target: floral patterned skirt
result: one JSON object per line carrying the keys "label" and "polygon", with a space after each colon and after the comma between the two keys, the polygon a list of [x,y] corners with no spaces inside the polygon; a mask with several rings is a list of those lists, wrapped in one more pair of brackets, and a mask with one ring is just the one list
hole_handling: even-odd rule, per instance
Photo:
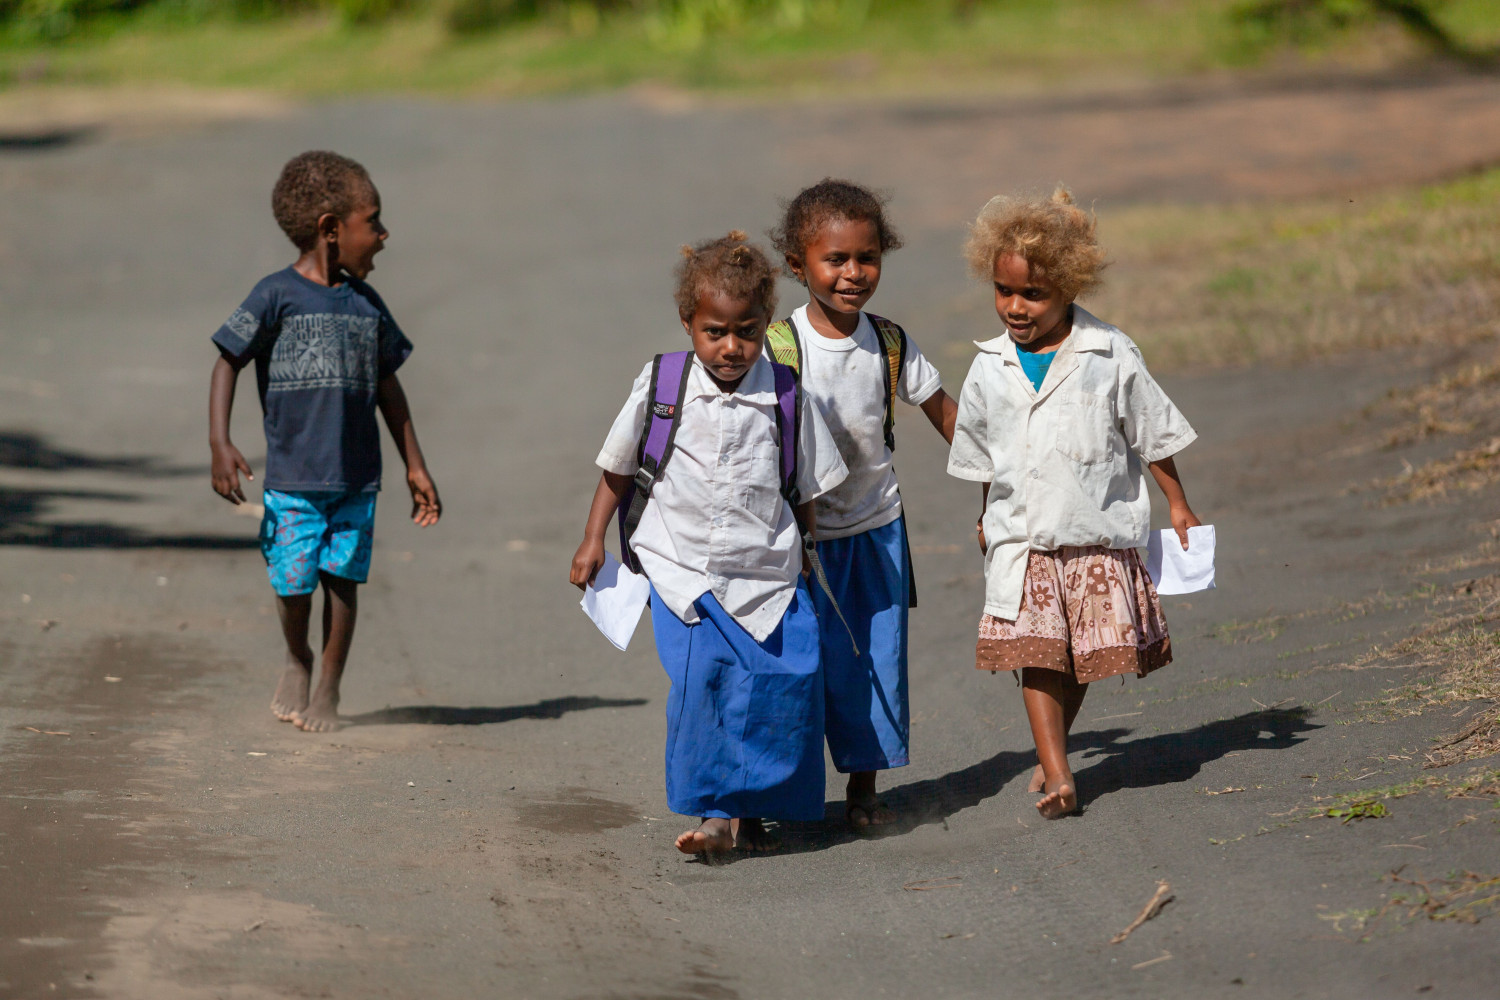
{"label": "floral patterned skirt", "polygon": [[1170,638],[1159,598],[1136,549],[1109,549],[1097,545],[1030,552],[1018,617],[1011,622],[985,614],[979,623],[976,668],[993,671],[1035,667],[1070,673],[1081,684],[1129,672],[1142,676],[1171,662]]}

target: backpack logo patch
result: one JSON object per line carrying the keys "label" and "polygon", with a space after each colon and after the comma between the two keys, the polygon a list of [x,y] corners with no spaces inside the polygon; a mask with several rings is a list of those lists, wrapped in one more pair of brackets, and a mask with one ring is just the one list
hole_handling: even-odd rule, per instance
{"label": "backpack logo patch", "polygon": [[657,402],[653,404],[652,411],[654,416],[664,419],[671,419],[675,412],[675,405]]}

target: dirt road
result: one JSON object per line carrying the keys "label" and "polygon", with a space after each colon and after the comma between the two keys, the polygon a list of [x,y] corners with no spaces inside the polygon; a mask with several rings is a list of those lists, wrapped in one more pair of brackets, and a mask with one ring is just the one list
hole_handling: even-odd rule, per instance
{"label": "dirt road", "polygon": [[[922,591],[912,645],[914,763],[884,781],[905,822],[891,837],[857,840],[838,824],[840,786],[830,772],[828,822],[789,828],[787,852],[708,868],[673,853],[660,772],[665,684],[645,625],[626,655],[612,651],[579,613],[565,574],[596,474],[590,462],[637,366],[679,342],[668,274],[681,241],[771,223],[777,198],[826,173],[852,173],[893,189],[909,245],[890,261],[877,304],[907,325],[957,389],[977,338],[994,333],[957,262],[961,220],[997,188],[1066,178],[1105,212],[1118,201],[1324,193],[1446,173],[1500,157],[1500,81],[1472,78],[1186,98],[1163,94],[1026,106],[778,109],[670,105],[636,96],[485,106],[394,100],[338,103],[175,131],[0,148],[0,954],[0,997],[835,997],[1486,996],[1494,987],[1499,924],[1384,918],[1359,930],[1395,889],[1387,873],[1423,878],[1500,869],[1500,832],[1487,801],[1426,795],[1391,801],[1383,820],[1307,819],[1329,796],[1420,778],[1423,747],[1458,724],[1448,711],[1374,725],[1359,706],[1404,675],[1331,669],[1416,623],[1414,565],[1471,551],[1496,504],[1485,495],[1438,507],[1377,507],[1347,488],[1422,459],[1433,443],[1383,451],[1362,409],[1454,356],[1376,356],[1314,366],[1164,379],[1202,437],[1180,460],[1195,508],[1220,531],[1220,590],[1168,601],[1177,662],[1148,681],[1099,686],[1084,708],[1072,756],[1088,811],[1080,818],[1043,824],[1023,788],[1033,753],[1013,682],[971,668],[981,571],[970,538],[975,491],[943,475],[944,451],[923,421],[902,415],[898,458]],[[344,692],[348,728],[325,737],[298,733],[266,711],[280,648],[251,518],[237,516],[208,489],[204,419],[211,332],[257,278],[290,259],[267,209],[269,186],[285,158],[307,147],[339,148],[372,167],[394,236],[373,278],[417,346],[403,376],[448,513],[433,531],[411,526],[395,480],[382,498],[375,561]],[[262,456],[254,398],[243,388],[234,434],[258,471]],[[1161,881],[1175,898],[1121,944],[1111,945]]]}

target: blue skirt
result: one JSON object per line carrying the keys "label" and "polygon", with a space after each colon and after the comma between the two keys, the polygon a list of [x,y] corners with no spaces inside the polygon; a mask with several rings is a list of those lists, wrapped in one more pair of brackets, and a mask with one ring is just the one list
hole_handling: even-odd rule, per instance
{"label": "blue skirt", "polygon": [[[817,549],[832,591],[849,626],[842,622],[819,586],[812,589],[822,635],[822,653],[826,690],[826,737],[837,770],[846,773],[895,768],[909,764],[909,722],[907,665],[909,597],[912,586],[903,518],[887,525],[849,537],[818,542]],[[849,630],[861,651],[856,656]]]}
{"label": "blue skirt", "polygon": [[687,626],[652,591],[652,620],[658,654],[671,682],[667,703],[666,788],[669,807],[678,814],[705,817],[754,817],[794,820],[823,819],[825,778],[822,750],[824,684],[820,668],[818,625],[807,590],[801,581],[777,629],[759,644],[707,592],[694,604],[701,621]]}

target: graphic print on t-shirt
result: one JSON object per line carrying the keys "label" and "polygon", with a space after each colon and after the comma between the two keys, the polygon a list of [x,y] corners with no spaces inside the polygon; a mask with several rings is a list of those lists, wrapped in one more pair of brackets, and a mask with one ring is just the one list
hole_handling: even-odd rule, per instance
{"label": "graphic print on t-shirt", "polygon": [[320,313],[290,316],[283,320],[280,334],[273,347],[270,360],[268,392],[321,388],[335,388],[347,390],[371,390],[377,383],[376,359],[379,320],[373,316]]}

